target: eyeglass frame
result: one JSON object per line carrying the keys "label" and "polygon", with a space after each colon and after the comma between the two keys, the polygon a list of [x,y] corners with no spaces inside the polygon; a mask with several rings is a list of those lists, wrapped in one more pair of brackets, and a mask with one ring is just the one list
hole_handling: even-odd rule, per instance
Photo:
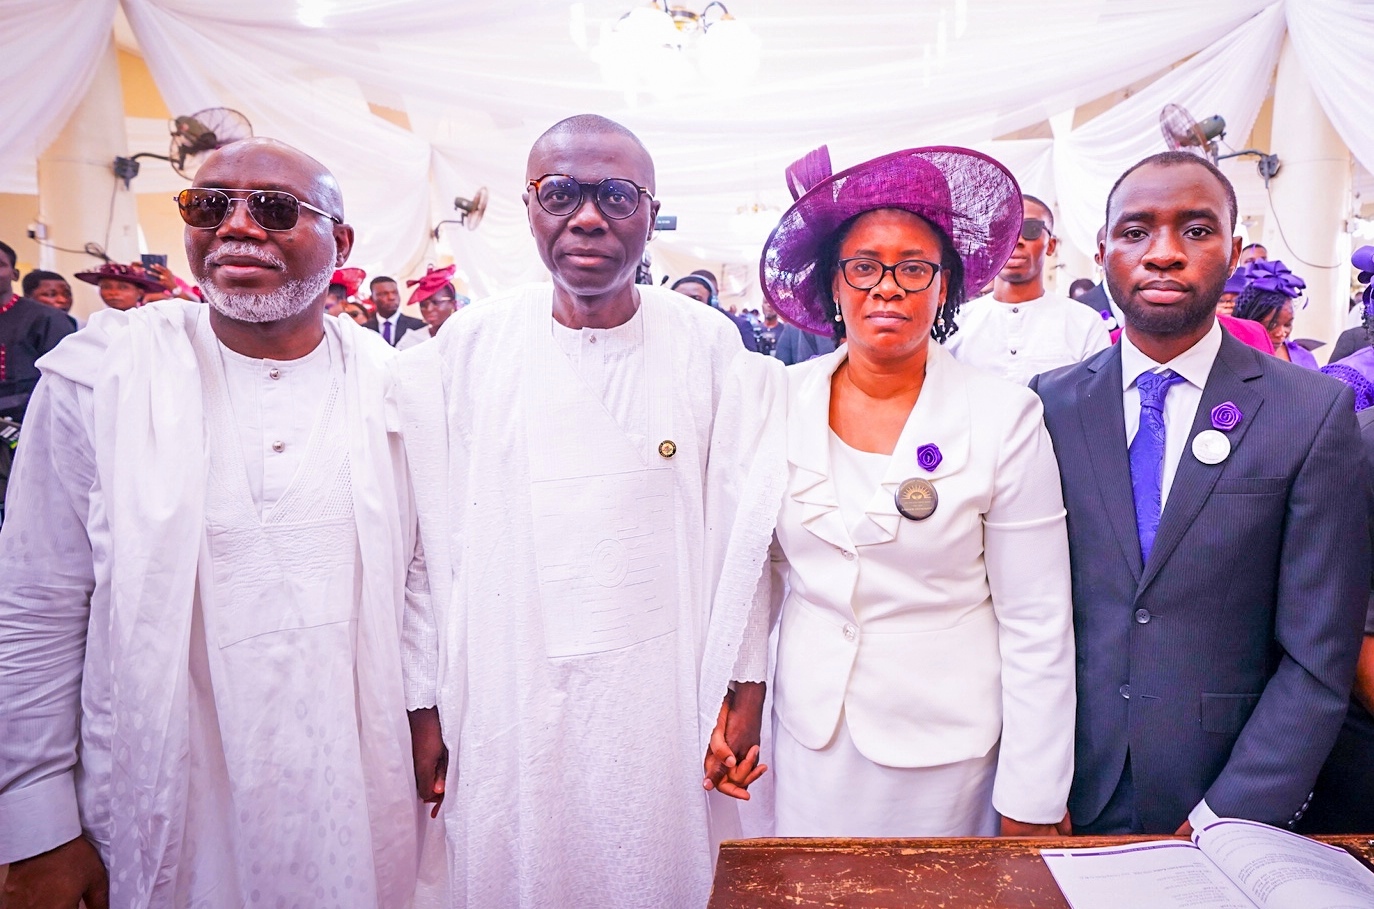
{"label": "eyeglass frame", "polygon": [[[1043,236],[1047,236],[1048,239],[1054,239],[1055,235],[1052,230],[1049,222],[1041,218],[1023,218],[1021,230],[1017,235],[1028,242],[1034,242]],[[1032,222],[1040,224],[1040,230],[1035,237],[1028,238],[1024,236],[1025,225]]]}
{"label": "eyeglass frame", "polygon": [[[260,193],[285,196],[295,201],[297,206],[322,216],[339,225],[346,223],[342,219],[298,198],[294,194],[284,190],[268,189],[237,189],[214,187],[189,187],[173,197],[185,224],[193,229],[218,230],[231,216],[234,202],[243,202],[251,220],[262,230],[270,232],[286,232],[294,229],[299,223],[299,217],[296,223],[286,228],[270,228],[260,223],[248,205],[248,196]],[[182,194],[196,190],[222,193],[228,201],[224,215],[218,223],[209,227],[202,227],[188,223],[182,213],[182,205],[180,199]],[[244,193],[244,197],[235,196],[230,193]]]}
{"label": "eyeglass frame", "polygon": [[[904,259],[891,265],[887,265],[880,260],[870,256],[854,256],[836,261],[836,266],[845,283],[855,290],[870,291],[881,285],[888,272],[892,273],[894,281],[899,288],[908,293],[920,293],[930,288],[936,275],[943,271],[943,266],[939,263],[917,258]],[[898,278],[896,269],[909,262],[918,262],[931,268],[930,278],[925,285],[919,288],[908,288]],[[871,261],[881,268],[876,281],[868,287],[862,287],[854,283],[846,272],[846,264],[856,261]]]}
{"label": "eyeglass frame", "polygon": [[[627,178],[606,178],[595,183],[583,182],[568,174],[550,173],[528,180],[525,187],[526,191],[533,189],[533,196],[543,211],[553,217],[570,217],[582,208],[587,199],[587,190],[591,188],[597,191],[591,197],[596,208],[607,219],[619,221],[627,220],[637,214],[640,206],[639,195],[647,196],[651,203],[655,200],[653,195],[648,189]],[[539,195],[539,184],[552,177],[565,178],[578,186],[579,198],[571,210],[562,214],[557,214],[548,210]],[[602,208],[597,194],[601,186],[612,180],[629,184],[638,191],[635,198],[635,208],[626,215],[619,217],[609,214]]]}

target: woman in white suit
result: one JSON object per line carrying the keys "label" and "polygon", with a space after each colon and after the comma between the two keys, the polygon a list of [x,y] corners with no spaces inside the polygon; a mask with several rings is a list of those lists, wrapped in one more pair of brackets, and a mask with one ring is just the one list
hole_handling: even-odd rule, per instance
{"label": "woman in white suit", "polygon": [[765,248],[761,279],[768,299],[783,317],[812,333],[832,332],[845,344],[833,353],[789,368],[788,431],[789,482],[776,530],[775,566],[786,578],[773,691],[776,831],[780,836],[905,836],[1050,835],[1066,830],[1075,706],[1070,573],[1058,466],[1034,393],[956,361],[937,344],[953,333],[957,306],[997,273],[1015,246],[1023,215],[1019,188],[1001,164],[962,148],[899,151],[833,176],[823,148],[789,169],[790,184],[807,190],[783,218]]}

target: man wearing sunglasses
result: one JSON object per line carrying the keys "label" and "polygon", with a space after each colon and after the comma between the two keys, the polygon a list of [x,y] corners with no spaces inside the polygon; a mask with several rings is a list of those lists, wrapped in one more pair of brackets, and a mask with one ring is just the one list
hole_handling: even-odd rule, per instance
{"label": "man wearing sunglasses", "polygon": [[1037,374],[1076,362],[1111,345],[1110,336],[1102,316],[1066,296],[1046,292],[1044,270],[1047,257],[1053,254],[1058,244],[1053,234],[1053,214],[1045,203],[1033,196],[1023,194],[1024,218],[1016,248],[995,280],[992,293],[966,303],[956,318],[960,329],[945,345],[956,358],[1024,386]]}
{"label": "man wearing sunglasses", "polygon": [[[416,493],[434,610],[407,616],[408,691],[420,794],[442,805],[449,849],[451,906],[705,905],[711,882],[712,840],[740,829],[730,814],[758,774],[757,750],[767,656],[768,591],[755,583],[764,565],[786,466],[781,440],[763,428],[780,404],[782,364],[745,351],[736,328],[722,313],[664,288],[633,284],[657,209],[653,160],[636,137],[621,125],[587,114],[556,124],[535,143],[528,158],[525,202],[533,238],[553,281],[476,303],[453,315],[436,339],[398,357],[400,416]],[[708,785],[702,755],[720,719]]]}
{"label": "man wearing sunglasses", "polygon": [[43,373],[30,407],[0,546],[0,782],[0,863],[13,862],[6,885],[22,905],[151,905],[409,905],[416,863],[415,806],[405,725],[399,633],[414,526],[399,448],[385,430],[384,385],[392,350],[350,319],[324,319],[325,289],[354,244],[336,182],[322,164],[274,140],[250,139],[224,147],[205,160],[194,187],[178,195],[188,261],[209,305],[170,299],[127,312],[105,311],[39,363]]}

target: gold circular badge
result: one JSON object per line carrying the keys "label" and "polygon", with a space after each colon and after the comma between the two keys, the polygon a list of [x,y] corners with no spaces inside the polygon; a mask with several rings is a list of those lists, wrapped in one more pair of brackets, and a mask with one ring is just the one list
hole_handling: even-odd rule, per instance
{"label": "gold circular badge", "polygon": [[934,487],[929,481],[919,478],[909,478],[900,485],[895,497],[896,508],[903,517],[915,521],[924,520],[935,512],[938,502],[938,496]]}
{"label": "gold circular badge", "polygon": [[658,447],[658,452],[662,458],[671,458],[675,455],[677,448],[676,444],[670,440],[663,440]]}

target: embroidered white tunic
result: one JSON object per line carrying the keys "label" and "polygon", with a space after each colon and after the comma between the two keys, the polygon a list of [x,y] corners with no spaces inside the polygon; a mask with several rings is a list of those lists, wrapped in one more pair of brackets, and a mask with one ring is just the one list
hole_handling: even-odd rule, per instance
{"label": "embroidered white tunic", "polygon": [[541,284],[466,308],[447,321],[435,341],[398,357],[398,394],[435,606],[434,615],[407,615],[408,693],[413,708],[438,703],[451,756],[444,818],[450,857],[449,905],[485,906],[702,906],[710,889],[713,839],[739,831],[727,805],[710,818],[707,805],[729,800],[700,788],[705,743],[729,681],[765,678],[769,590],[760,580],[786,471],[778,415],[781,364],[744,352],[736,329],[719,314],[671,292],[639,287],[642,304],[635,318],[614,329],[565,330],[551,318],[552,288]]}
{"label": "embroidered white tunic", "polygon": [[1047,293],[1034,300],[1015,304],[999,303],[989,294],[964,303],[956,319],[960,330],[944,345],[956,359],[1022,385],[1027,385],[1035,375],[1077,362],[1111,345],[1110,334],[1102,317],[1088,307],[1066,297]]}
{"label": "embroidered white tunic", "polygon": [[[79,762],[75,778],[79,826],[70,802],[75,724],[53,710],[43,736],[23,756],[0,747],[0,820],[17,840],[15,858],[84,830],[101,848],[112,882],[112,906],[404,906],[415,872],[414,809],[402,708],[399,650],[400,586],[386,605],[364,584],[360,508],[372,520],[366,543],[385,555],[389,530],[401,552],[399,508],[380,492],[397,478],[384,473],[354,486],[355,463],[380,467],[364,441],[368,411],[387,451],[380,398],[380,343],[351,328],[328,332],[316,351],[296,361],[250,360],[221,347],[198,310],[171,305],[158,312],[93,325],[90,337],[112,362],[151,339],[171,354],[105,375],[112,384],[156,382],[198,419],[180,421],[181,441],[122,452],[93,416],[107,405],[70,370],[77,358],[47,362],[39,418],[20,464],[37,490],[33,501],[89,497],[89,503],[44,532],[29,525],[45,517],[24,507],[5,528],[6,539],[56,536],[74,561],[81,554],[65,535],[89,532],[90,614],[83,672],[49,683],[25,652],[41,638],[14,609],[13,587],[0,580],[0,628],[22,628],[16,659],[44,695],[29,710],[82,697]],[[162,537],[155,523],[134,546],[115,537],[126,478],[95,469],[117,452],[145,479],[162,476],[172,487],[179,532]],[[192,580],[183,604],[158,597],[154,581],[131,589],[118,572],[147,547],[155,573],[171,576],[188,554]],[[87,628],[81,613],[49,609],[72,601],[59,590],[37,611],[75,640]],[[203,486],[178,483],[167,458],[201,464]],[[75,475],[60,481],[47,461],[58,444],[70,455]],[[0,729],[31,729],[23,708],[0,712]],[[350,398],[371,382],[375,408]],[[138,421],[138,407],[129,405],[117,418]],[[397,579],[396,566],[369,571]],[[24,542],[5,551],[23,561]]]}

